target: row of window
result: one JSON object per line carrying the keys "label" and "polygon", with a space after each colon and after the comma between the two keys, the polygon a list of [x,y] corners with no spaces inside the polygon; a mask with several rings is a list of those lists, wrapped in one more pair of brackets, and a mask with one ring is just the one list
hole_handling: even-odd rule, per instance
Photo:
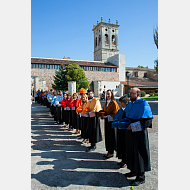
{"label": "row of window", "polygon": [[117,69],[115,68],[111,68],[97,67],[92,67],[84,66],[80,66],[86,71],[102,71],[113,72],[117,72]]}
{"label": "row of window", "polygon": [[[81,66],[81,68],[82,68],[86,71],[102,71],[113,72],[117,72],[117,69],[115,68],[109,68],[99,67],[95,67]],[[31,68],[35,68],[46,69],[58,69],[62,66],[61,65],[57,65],[41,64],[31,64]]]}
{"label": "row of window", "polygon": [[58,69],[62,66],[60,65],[56,65],[42,64],[31,64],[31,68],[35,68],[46,69]]}

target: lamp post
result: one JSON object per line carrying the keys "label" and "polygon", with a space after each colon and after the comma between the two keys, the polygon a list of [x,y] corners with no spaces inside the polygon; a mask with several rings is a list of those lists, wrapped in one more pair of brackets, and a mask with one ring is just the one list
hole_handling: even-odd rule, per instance
{"label": "lamp post", "polygon": [[129,88],[129,72],[126,72],[127,80],[127,97],[129,97],[129,92],[128,94]]}

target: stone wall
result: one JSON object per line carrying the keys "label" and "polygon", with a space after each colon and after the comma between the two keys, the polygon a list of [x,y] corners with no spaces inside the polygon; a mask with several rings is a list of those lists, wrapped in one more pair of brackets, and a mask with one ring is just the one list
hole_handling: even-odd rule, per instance
{"label": "stone wall", "polygon": [[149,78],[155,81],[158,81],[158,73],[157,73],[154,71],[150,71],[152,70],[148,71],[148,78]]}
{"label": "stone wall", "polygon": [[49,91],[52,87],[53,82],[54,80],[53,76],[55,75],[55,69],[36,69],[32,68],[31,71],[31,76],[37,76],[41,79],[39,80],[46,81],[46,85],[48,88]]}
{"label": "stone wall", "polygon": [[[119,74],[118,72],[114,72],[98,71],[85,71],[85,75],[91,84],[92,81],[119,81]],[[39,69],[31,68],[31,76],[38,76],[42,81],[46,81],[46,86],[47,86],[49,90],[53,87],[52,86],[54,80],[55,70],[57,69]]]}
{"label": "stone wall", "polygon": [[118,72],[114,72],[98,71],[85,71],[85,75],[86,77],[90,82],[95,81],[119,81],[119,74]]}

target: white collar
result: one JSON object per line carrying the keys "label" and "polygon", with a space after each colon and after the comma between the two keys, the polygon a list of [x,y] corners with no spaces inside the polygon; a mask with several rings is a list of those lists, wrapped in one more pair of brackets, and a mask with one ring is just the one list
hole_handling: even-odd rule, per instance
{"label": "white collar", "polygon": [[108,107],[108,106],[111,101],[111,99],[109,100],[107,100],[107,104],[106,107]]}

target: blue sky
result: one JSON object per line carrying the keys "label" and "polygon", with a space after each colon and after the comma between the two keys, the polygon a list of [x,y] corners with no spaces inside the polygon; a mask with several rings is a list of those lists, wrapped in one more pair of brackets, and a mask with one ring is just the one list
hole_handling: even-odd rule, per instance
{"label": "blue sky", "polygon": [[94,43],[93,30],[92,32],[93,25],[103,17],[104,22],[108,22],[109,18],[111,19],[111,23],[116,23],[117,19],[120,25],[119,30],[119,51],[121,54],[125,54],[126,67],[136,67],[139,65],[151,68],[154,68],[154,61],[158,56],[158,51],[153,40],[153,30],[158,24],[158,0],[120,0],[116,1],[112,0],[107,1],[103,0],[89,1],[91,0],[69,0],[71,1],[63,0],[31,0],[31,57],[42,57],[57,58],[70,57],[71,59],[86,60],[93,60]]}

